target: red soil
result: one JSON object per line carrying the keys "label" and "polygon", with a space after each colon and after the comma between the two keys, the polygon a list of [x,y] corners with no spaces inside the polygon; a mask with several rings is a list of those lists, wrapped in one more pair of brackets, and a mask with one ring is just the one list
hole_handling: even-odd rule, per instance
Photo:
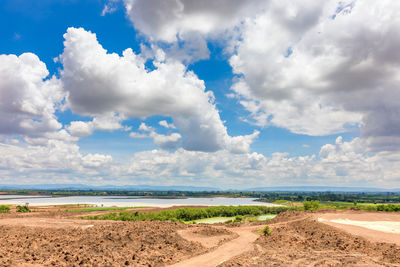
{"label": "red soil", "polygon": [[226,225],[189,225],[167,222],[125,222],[81,220],[75,217],[83,215],[72,212],[38,212],[27,214],[19,214],[13,213],[0,215],[0,266],[162,266],[175,264],[182,266],[267,266],[400,266],[400,248],[397,244],[384,243],[384,236],[376,234],[373,239],[369,235],[367,229],[356,233],[349,229],[318,222],[318,218],[346,218],[361,220],[397,220],[399,215],[390,213],[351,212],[285,212],[268,222],[273,234],[266,236],[256,232],[264,227],[261,223]]}

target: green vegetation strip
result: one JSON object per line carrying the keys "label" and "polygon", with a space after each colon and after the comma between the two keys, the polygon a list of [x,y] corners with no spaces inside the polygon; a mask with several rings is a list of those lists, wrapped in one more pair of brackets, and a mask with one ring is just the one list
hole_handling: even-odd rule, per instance
{"label": "green vegetation strip", "polygon": [[400,205],[398,204],[379,204],[375,205],[356,205],[355,208],[363,210],[373,211],[377,211],[396,212],[400,212]]}
{"label": "green vegetation strip", "polygon": [[94,216],[82,217],[83,219],[106,220],[136,221],[154,220],[165,221],[179,221],[184,222],[197,220],[206,218],[221,217],[232,217],[240,215],[241,216],[247,215],[258,216],[264,214],[277,214],[284,211],[293,210],[299,210],[295,207],[284,207],[286,206],[278,207],[254,206],[213,206],[215,207],[199,208],[180,208],[172,210],[164,210],[157,212],[131,212],[125,211],[118,213],[111,213],[101,216]]}
{"label": "green vegetation strip", "polygon": [[7,205],[0,205],[0,213],[6,213],[10,211],[10,207]]}
{"label": "green vegetation strip", "polygon": [[335,203],[329,204],[331,203],[320,204],[318,200],[315,200],[311,201],[304,201],[303,204],[303,209],[306,210],[332,209],[347,209],[360,210],[375,211],[396,212],[400,212],[400,204],[374,204],[370,203],[366,204],[365,203],[359,204],[355,202],[352,204]]}

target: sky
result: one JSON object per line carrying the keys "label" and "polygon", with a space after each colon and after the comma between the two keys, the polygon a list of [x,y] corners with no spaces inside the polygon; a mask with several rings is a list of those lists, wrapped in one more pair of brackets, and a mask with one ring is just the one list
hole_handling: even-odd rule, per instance
{"label": "sky", "polygon": [[400,34],[400,2],[387,0],[326,0],[202,0],[1,0],[0,8],[0,184],[166,185],[206,186],[227,189],[276,186],[350,186],[400,188]]}

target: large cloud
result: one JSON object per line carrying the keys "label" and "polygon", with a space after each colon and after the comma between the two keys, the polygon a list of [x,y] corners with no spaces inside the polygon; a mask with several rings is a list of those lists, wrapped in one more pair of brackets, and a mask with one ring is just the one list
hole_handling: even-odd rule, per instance
{"label": "large cloud", "polygon": [[362,138],[379,138],[379,140],[370,140],[370,144],[375,144],[375,151],[385,149],[395,138],[400,136],[400,105],[398,101],[400,84],[400,58],[395,51],[400,45],[400,37],[396,33],[400,27],[400,3],[391,1],[273,1],[264,13],[246,21],[241,38],[235,43],[236,51],[230,60],[234,72],[242,75],[232,87],[243,105],[250,111],[253,118],[258,125],[273,125],[289,129],[295,133],[314,135],[324,135],[347,131],[354,127],[361,127]]}
{"label": "large cloud", "polygon": [[0,55],[0,134],[21,134],[33,136],[38,135],[57,130],[62,127],[54,114],[57,106],[64,97],[60,83],[55,77],[45,80],[49,73],[44,63],[40,61],[36,55],[31,53],[25,53],[19,56],[13,55]]}
{"label": "large cloud", "polygon": [[[63,65],[62,80],[64,87],[68,94],[68,104],[72,111],[83,115],[98,116],[115,112],[124,116],[144,118],[155,115],[162,115],[172,117],[176,126],[184,137],[183,147],[189,150],[214,151],[225,148],[231,148],[232,142],[215,106],[213,93],[205,90],[204,82],[200,80],[180,62],[165,60],[163,52],[159,49],[157,57],[153,60],[154,70],[147,69],[145,65],[147,59],[134,53],[131,49],[124,50],[121,57],[115,53],[110,54],[97,42],[96,35],[83,29],[69,28],[65,36],[65,49],[60,58]],[[249,147],[238,142],[237,146],[242,148],[233,147],[238,151],[247,152]],[[71,129],[85,128],[83,124],[74,124]],[[87,132],[91,129],[86,127],[83,132]],[[77,130],[77,134],[86,134]],[[248,137],[244,142],[248,143]]]}
{"label": "large cloud", "polygon": [[190,34],[212,35],[223,32],[235,26],[247,15],[257,11],[260,6],[267,1],[257,0],[250,1],[234,0],[222,0],[218,1],[208,0],[199,1],[195,0],[167,0],[163,1],[153,0],[124,0],[125,5],[129,18],[137,29],[153,40],[159,40],[169,42],[174,42],[187,37],[190,39]]}
{"label": "large cloud", "polygon": [[153,43],[169,44],[171,46],[166,50],[169,56],[188,62],[208,58],[209,52],[207,45],[207,40],[212,39],[230,39],[235,33],[234,28],[247,16],[261,10],[268,1],[260,0],[245,1],[239,0],[221,0],[217,1],[209,0],[166,0],[162,1],[154,0],[124,0],[126,11],[135,28],[145,36]]}
{"label": "large cloud", "polygon": [[[186,55],[194,51],[207,50],[205,40],[232,40],[226,48],[233,48],[234,54],[230,60],[233,70],[239,77],[232,87],[241,104],[250,112],[252,122],[260,126],[272,125],[288,129],[294,133],[312,135],[326,135],[348,131],[360,128],[362,137],[370,139],[371,151],[393,148],[390,144],[398,139],[400,134],[399,125],[399,105],[397,104],[399,83],[398,65],[400,60],[395,52],[400,43],[400,39],[396,33],[400,25],[398,16],[399,4],[392,1],[357,1],[353,0],[339,1],[334,0],[326,1],[237,1],[205,1],[178,0],[164,1],[124,0],[128,15],[135,27],[152,41],[161,41],[169,43],[184,42],[180,45],[173,45],[173,49]],[[203,53],[199,58],[207,56]]]}

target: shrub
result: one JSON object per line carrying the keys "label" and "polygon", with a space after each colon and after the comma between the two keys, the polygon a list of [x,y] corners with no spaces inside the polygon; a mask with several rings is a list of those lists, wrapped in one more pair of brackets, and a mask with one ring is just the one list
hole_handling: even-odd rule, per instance
{"label": "shrub", "polygon": [[16,206],[17,210],[17,212],[31,212],[31,211],[28,206],[28,204],[24,204],[26,205],[21,206],[23,205],[18,205]]}
{"label": "shrub", "polygon": [[303,204],[305,210],[315,210],[319,208],[319,201],[315,200],[311,200],[313,201],[304,201]]}
{"label": "shrub", "polygon": [[262,231],[262,234],[263,232],[264,236],[268,236],[271,235],[272,231],[273,230],[270,230],[268,225],[266,225]]}
{"label": "shrub", "polygon": [[239,215],[237,215],[234,220],[234,222],[241,222],[243,220],[243,216]]}
{"label": "shrub", "polygon": [[0,205],[0,213],[8,213],[10,211],[10,207],[7,205]]}

